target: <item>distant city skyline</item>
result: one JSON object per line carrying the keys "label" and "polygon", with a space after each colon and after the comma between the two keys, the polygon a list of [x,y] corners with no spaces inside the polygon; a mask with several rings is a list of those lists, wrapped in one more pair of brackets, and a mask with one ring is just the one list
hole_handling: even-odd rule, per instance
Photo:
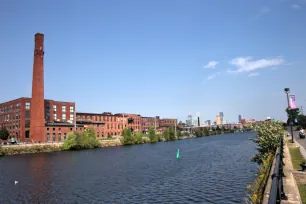
{"label": "distant city skyline", "polygon": [[[263,0],[253,1],[225,1],[221,3],[216,1],[163,1],[159,0],[148,2],[136,0],[77,2],[71,0],[46,2],[39,4],[33,0],[23,1],[3,1],[0,8],[1,29],[0,38],[0,63],[2,80],[0,86],[4,87],[0,96],[0,103],[16,98],[31,96],[31,83],[33,60],[33,35],[38,32],[45,33],[45,98],[50,99],[76,102],[76,109],[82,112],[113,112],[138,113],[144,116],[156,116],[176,118],[185,122],[187,114],[199,112],[204,120],[214,120],[217,112],[223,111],[227,121],[237,121],[237,115],[243,113],[244,117],[262,120],[268,116],[285,121],[287,117],[285,110],[287,101],[283,88],[288,87],[295,96],[298,107],[306,105],[306,95],[304,91],[306,71],[306,29],[304,25],[306,2],[297,0],[287,1],[273,0],[268,2]],[[300,9],[295,9],[294,5],[298,5]],[[261,8],[269,8],[263,12]]]}

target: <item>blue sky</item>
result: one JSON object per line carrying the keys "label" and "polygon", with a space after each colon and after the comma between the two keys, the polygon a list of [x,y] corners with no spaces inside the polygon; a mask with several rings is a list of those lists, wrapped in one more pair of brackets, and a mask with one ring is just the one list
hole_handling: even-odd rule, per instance
{"label": "blue sky", "polygon": [[296,96],[297,106],[303,105],[306,113],[306,79],[306,0],[272,0],[268,1],[232,0],[213,0],[209,1],[199,0],[180,1],[174,0],[156,0],[152,1],[134,0],[90,1],[70,0],[61,1],[15,0],[2,0],[0,6],[0,51],[1,87],[0,102],[11,100],[22,96],[31,97],[31,84],[33,57],[34,34],[40,32],[45,34],[45,98],[63,101],[76,101],[77,111],[88,112],[120,112],[139,113],[144,116],[177,117],[185,121],[188,114],[201,113],[201,118],[214,120],[217,113],[223,111],[226,120],[236,121],[239,113],[248,118],[264,119],[267,115],[281,120],[286,118],[285,112],[286,100],[283,89],[288,86]]}

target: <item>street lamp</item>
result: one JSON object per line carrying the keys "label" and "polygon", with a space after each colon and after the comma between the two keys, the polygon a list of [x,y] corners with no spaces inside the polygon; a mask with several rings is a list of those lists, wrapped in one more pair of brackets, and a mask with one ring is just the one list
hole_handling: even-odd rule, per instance
{"label": "street lamp", "polygon": [[292,123],[291,119],[292,120],[290,107],[289,98],[289,94],[290,90],[289,88],[285,88],[284,90],[287,96],[288,110],[288,119],[290,120],[288,120],[290,124],[291,133],[292,139],[292,143],[294,143],[293,136]]}

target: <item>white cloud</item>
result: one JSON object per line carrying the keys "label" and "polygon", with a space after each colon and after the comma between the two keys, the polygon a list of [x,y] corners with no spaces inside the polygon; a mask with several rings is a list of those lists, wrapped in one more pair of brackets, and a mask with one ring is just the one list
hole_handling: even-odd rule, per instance
{"label": "white cloud", "polygon": [[219,65],[219,62],[217,61],[211,61],[205,66],[203,67],[206,68],[215,68],[218,63]]}
{"label": "white cloud", "polygon": [[221,73],[219,72],[217,72],[207,77],[207,80],[212,80],[213,79]]}
{"label": "white cloud", "polygon": [[256,18],[258,18],[270,12],[272,10],[268,7],[262,7],[259,12]]}
{"label": "white cloud", "polygon": [[301,6],[295,4],[295,5],[290,6],[292,7],[292,8],[297,10],[301,9]]}
{"label": "white cloud", "polygon": [[284,64],[285,62],[285,60],[283,58],[279,57],[268,59],[266,59],[252,60],[252,57],[238,57],[233,59],[229,62],[229,63],[237,67],[239,69],[234,70],[230,70],[227,72],[234,72],[238,73],[245,72],[250,72],[259,69],[263,69],[263,68],[279,66]]}
{"label": "white cloud", "polygon": [[260,75],[260,73],[254,72],[251,73],[247,76],[251,77],[255,77]]}

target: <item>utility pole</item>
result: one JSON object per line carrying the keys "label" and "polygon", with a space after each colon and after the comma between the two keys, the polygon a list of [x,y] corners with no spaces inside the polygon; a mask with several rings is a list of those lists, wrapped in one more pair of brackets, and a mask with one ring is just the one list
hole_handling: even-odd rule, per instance
{"label": "utility pole", "polygon": [[[76,131],[77,130],[76,127],[76,120],[77,122],[76,113],[76,108],[74,106],[74,130]],[[74,104],[75,106],[75,101]]]}
{"label": "utility pole", "polygon": [[289,93],[290,89],[289,88],[285,88],[284,91],[286,92],[287,98],[288,108],[287,108],[289,113],[288,114],[288,115],[290,126],[291,131],[292,143],[294,143],[293,136],[293,132],[292,125],[293,121],[292,120],[292,116],[290,106],[289,97]]}

